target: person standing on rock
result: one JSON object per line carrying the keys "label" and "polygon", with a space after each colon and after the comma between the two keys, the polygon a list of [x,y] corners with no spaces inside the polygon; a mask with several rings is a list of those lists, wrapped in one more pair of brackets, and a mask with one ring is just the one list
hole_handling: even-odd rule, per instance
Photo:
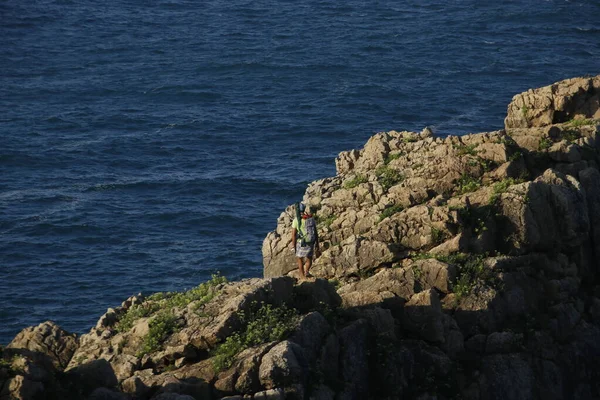
{"label": "person standing on rock", "polygon": [[303,203],[296,203],[296,217],[292,224],[292,245],[296,254],[299,271],[301,279],[313,276],[309,272],[312,265],[313,254],[318,255],[320,251],[316,223],[311,213],[312,210],[307,208]]}

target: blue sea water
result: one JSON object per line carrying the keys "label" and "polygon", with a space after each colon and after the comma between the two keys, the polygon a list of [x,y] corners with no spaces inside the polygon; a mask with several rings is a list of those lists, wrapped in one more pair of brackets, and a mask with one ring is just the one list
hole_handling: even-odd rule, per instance
{"label": "blue sea water", "polygon": [[0,344],[7,344],[20,329],[50,319],[72,332],[85,333],[108,307],[115,306],[131,294],[192,288],[218,271],[232,279],[262,275],[261,242],[285,206],[301,198],[308,181],[335,174],[334,159],[338,152],[361,146],[374,132],[395,129],[419,130],[430,125],[438,136],[501,129],[507,106],[513,94],[569,77],[600,73],[600,1],[361,0],[227,0],[172,0],[103,2],[87,0],[0,1]]}

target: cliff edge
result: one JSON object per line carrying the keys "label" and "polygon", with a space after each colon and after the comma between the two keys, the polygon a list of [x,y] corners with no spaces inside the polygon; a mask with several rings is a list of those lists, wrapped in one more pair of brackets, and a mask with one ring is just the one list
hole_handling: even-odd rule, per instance
{"label": "cliff edge", "polygon": [[426,127],[421,133],[392,131],[373,135],[362,149],[341,153],[336,160],[337,176],[310,183],[303,200],[315,208],[323,251],[311,270],[315,280],[297,281],[295,256],[290,252],[292,207],[284,211],[263,243],[264,278],[230,282],[219,276],[187,292],[132,296],[118,307],[108,310],[89,333],[77,338],[49,321],[22,331],[0,354],[0,399],[316,399],[600,399],[600,91],[600,76],[570,79],[514,96],[502,131],[438,138]]}

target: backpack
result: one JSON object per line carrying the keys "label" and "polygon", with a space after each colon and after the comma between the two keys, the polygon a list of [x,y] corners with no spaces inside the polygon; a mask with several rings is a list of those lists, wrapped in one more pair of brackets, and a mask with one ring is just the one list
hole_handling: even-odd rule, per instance
{"label": "backpack", "polygon": [[317,229],[315,219],[311,217],[304,220],[306,234],[303,236],[301,246],[307,245],[312,245],[317,239]]}

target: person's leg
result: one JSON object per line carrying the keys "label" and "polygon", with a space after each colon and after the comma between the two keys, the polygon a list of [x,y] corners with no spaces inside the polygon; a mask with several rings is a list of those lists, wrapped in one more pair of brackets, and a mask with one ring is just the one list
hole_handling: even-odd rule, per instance
{"label": "person's leg", "polygon": [[303,263],[303,258],[299,257],[297,259],[298,267],[300,274],[301,278],[305,278],[306,277],[305,275]]}
{"label": "person's leg", "polygon": [[310,276],[309,271],[312,265],[312,257],[307,257],[306,259],[306,263],[304,267],[304,270],[305,276]]}

